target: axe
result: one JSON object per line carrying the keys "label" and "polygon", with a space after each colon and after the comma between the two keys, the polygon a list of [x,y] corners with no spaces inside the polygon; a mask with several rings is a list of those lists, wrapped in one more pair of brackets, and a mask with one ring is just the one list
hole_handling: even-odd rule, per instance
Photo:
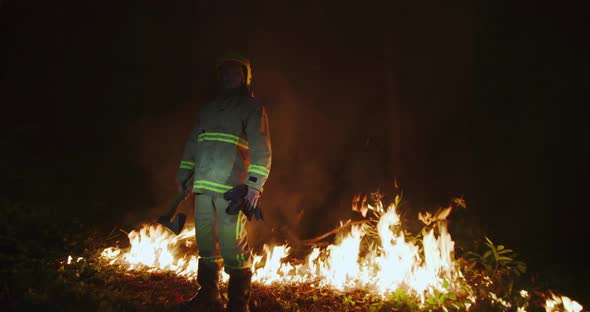
{"label": "axe", "polygon": [[182,213],[178,213],[172,221],[171,219],[177,211],[181,203],[192,194],[191,190],[186,192],[182,189],[176,196],[174,200],[169,207],[169,208],[165,215],[159,217],[157,222],[165,227],[177,235],[180,233],[184,226],[186,219],[186,214]]}

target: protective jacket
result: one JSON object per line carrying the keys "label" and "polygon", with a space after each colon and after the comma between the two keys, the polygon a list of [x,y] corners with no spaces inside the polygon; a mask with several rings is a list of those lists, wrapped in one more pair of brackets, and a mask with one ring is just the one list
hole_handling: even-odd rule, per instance
{"label": "protective jacket", "polygon": [[187,181],[193,173],[193,192],[205,194],[224,193],[239,184],[245,184],[261,191],[268,177],[271,167],[271,147],[267,117],[264,106],[251,96],[239,96],[221,96],[203,106],[196,120],[196,124],[185,146],[177,177],[179,181]]}

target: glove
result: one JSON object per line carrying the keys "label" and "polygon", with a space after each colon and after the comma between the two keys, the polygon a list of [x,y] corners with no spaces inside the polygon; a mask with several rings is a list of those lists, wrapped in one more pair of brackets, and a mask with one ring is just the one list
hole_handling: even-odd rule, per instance
{"label": "glove", "polygon": [[258,220],[263,220],[262,209],[258,206],[258,202],[261,196],[261,192],[254,188],[248,186],[248,191],[245,198],[246,204],[245,210],[244,212],[250,222],[251,217],[254,216]]}
{"label": "glove", "polygon": [[262,211],[261,211],[260,207],[257,207],[257,203],[260,197],[260,191],[247,186],[248,185],[241,184],[224,193],[224,199],[231,202],[226,209],[226,213],[231,215],[235,215],[242,211],[250,222],[253,215],[256,219],[256,220],[263,219]]}
{"label": "glove", "polygon": [[236,186],[228,191],[223,195],[225,200],[229,201],[230,203],[226,209],[226,213],[232,215],[236,215],[240,211],[244,210],[245,202],[245,198],[248,192],[248,187],[243,184]]}
{"label": "glove", "polygon": [[176,180],[177,184],[177,189],[179,193],[189,194],[190,190],[188,182],[191,179],[188,179],[185,181]]}

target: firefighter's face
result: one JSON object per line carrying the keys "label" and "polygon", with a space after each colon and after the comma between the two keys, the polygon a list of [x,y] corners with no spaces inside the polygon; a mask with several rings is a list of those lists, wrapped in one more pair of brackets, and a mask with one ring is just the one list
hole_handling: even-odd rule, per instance
{"label": "firefighter's face", "polygon": [[225,62],[221,67],[221,76],[224,88],[228,89],[232,89],[239,88],[244,82],[244,75],[241,64],[234,62]]}

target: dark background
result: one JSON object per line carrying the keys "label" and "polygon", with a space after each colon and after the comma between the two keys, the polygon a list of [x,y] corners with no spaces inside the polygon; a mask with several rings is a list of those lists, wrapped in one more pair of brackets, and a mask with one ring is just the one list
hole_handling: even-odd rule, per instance
{"label": "dark background", "polygon": [[[465,196],[468,208],[458,214],[468,224],[495,240],[517,250],[532,272],[538,272],[553,282],[554,288],[583,302],[588,293],[586,194],[588,137],[581,105],[588,88],[588,54],[584,10],[565,1],[551,6],[537,2],[479,1],[393,3],[389,7],[342,2],[303,5],[295,1],[269,1],[246,5],[215,5],[208,1],[4,1],[0,1],[2,134],[2,198],[6,201],[24,201],[29,210],[44,210],[59,223],[77,217],[95,224],[132,226],[154,219],[174,195],[174,175],[183,146],[199,106],[215,94],[214,58],[229,50],[241,51],[253,60],[255,94],[268,108],[273,146],[273,169],[263,197],[267,222],[253,225],[252,238],[255,244],[271,240],[271,229],[287,225],[304,239],[326,231],[350,215],[350,199],[357,192],[392,190],[396,178],[412,211],[429,210],[446,205],[453,196]],[[303,208],[303,220],[294,222]]]}

